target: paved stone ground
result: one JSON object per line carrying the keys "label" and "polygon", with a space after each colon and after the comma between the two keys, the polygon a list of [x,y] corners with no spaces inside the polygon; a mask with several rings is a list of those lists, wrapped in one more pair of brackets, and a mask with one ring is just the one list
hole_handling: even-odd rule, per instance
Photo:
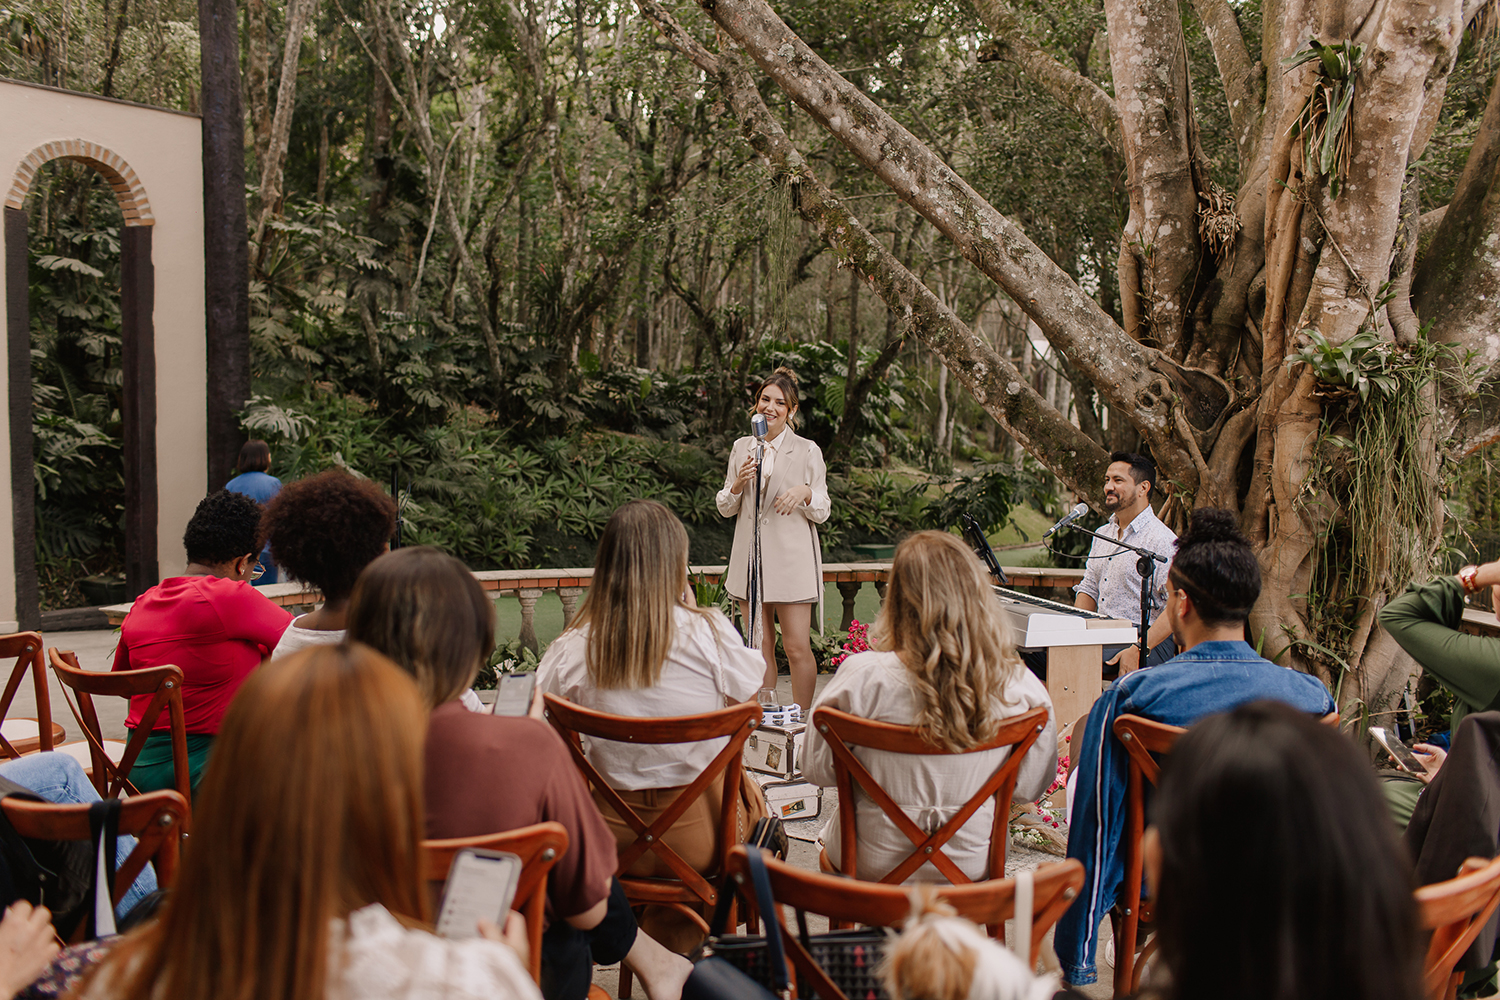
{"label": "paved stone ground", "polygon": [[[85,670],[108,671],[112,664],[119,633],[114,630],[85,631],[44,633],[45,649],[56,648],[75,652],[80,666]],[[95,698],[95,705],[104,739],[123,740],[127,737],[123,726],[128,704],[124,698]],[[63,689],[49,669],[48,676],[52,719],[66,730],[65,740],[69,742],[83,742],[82,732],[64,698]],[[18,690],[8,715],[23,718],[36,716],[35,695],[29,676]]]}

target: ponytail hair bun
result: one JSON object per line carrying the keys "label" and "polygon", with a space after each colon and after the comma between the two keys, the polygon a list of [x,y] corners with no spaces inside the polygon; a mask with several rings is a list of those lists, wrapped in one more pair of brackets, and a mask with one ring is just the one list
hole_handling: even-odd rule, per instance
{"label": "ponytail hair bun", "polygon": [[1179,541],[1179,547],[1215,542],[1225,542],[1246,545],[1250,544],[1240,528],[1238,519],[1233,512],[1224,509],[1206,508],[1192,512],[1188,529]]}
{"label": "ponytail hair bun", "polygon": [[779,366],[774,370],[773,375],[782,375],[791,381],[794,387],[800,385],[800,380],[794,370],[785,366]]}

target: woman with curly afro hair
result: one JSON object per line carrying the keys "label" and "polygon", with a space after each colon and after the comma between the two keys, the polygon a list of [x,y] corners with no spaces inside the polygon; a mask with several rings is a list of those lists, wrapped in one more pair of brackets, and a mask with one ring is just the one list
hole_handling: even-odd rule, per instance
{"label": "woman with curly afro hair", "polygon": [[396,528],[397,508],[393,499],[378,485],[336,468],[284,486],[267,506],[260,524],[276,563],[289,578],[317,588],[325,598],[321,608],[293,620],[272,655],[277,659],[306,646],[336,644],[344,640],[349,596],[362,569],[387,550]]}
{"label": "woman with curly afro hair", "polygon": [[[115,671],[173,665],[183,672],[182,699],[185,717],[191,785],[196,786],[227,707],[240,686],[275,647],[292,616],[250,586],[260,548],[260,505],[243,494],[220,490],[201,500],[185,531],[184,540],[188,564],[181,576],[169,577],[137,598],[122,626],[113,667]],[[155,721],[143,719],[153,695],[133,696],[124,726],[131,731],[145,723],[154,729],[130,772],[130,781],[142,792],[175,787],[169,714],[163,710]]]}

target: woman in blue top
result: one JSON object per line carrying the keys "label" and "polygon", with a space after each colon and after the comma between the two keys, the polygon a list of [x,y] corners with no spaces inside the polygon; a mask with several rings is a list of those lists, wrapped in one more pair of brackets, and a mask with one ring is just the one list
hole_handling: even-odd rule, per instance
{"label": "woman in blue top", "polygon": [[[267,473],[271,463],[271,454],[267,443],[259,438],[246,441],[239,454],[236,465],[239,474],[225,485],[225,489],[248,496],[264,507],[281,488],[281,480]],[[256,587],[279,582],[279,574],[267,544],[260,553],[259,564],[265,572],[252,582]]]}

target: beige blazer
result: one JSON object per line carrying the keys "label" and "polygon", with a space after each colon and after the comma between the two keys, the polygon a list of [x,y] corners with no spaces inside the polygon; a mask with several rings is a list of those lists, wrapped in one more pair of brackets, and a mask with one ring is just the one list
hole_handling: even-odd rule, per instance
{"label": "beige blazer", "polygon": [[[826,493],[826,468],[818,445],[788,429],[786,442],[779,450],[771,476],[761,497],[760,511],[765,603],[794,603],[814,600],[818,603],[812,626],[821,633],[823,588],[819,537],[815,521],[826,520],[827,514],[802,506],[789,516],[776,513],[772,502],[777,495],[794,485],[807,485],[817,492]],[[732,449],[719,505],[721,515],[737,517],[732,552],[724,584],[730,596],[744,601],[748,591],[749,556],[753,540],[755,497],[749,487],[739,496],[726,493],[737,469],[754,450],[755,439],[748,435],[737,440]]]}

